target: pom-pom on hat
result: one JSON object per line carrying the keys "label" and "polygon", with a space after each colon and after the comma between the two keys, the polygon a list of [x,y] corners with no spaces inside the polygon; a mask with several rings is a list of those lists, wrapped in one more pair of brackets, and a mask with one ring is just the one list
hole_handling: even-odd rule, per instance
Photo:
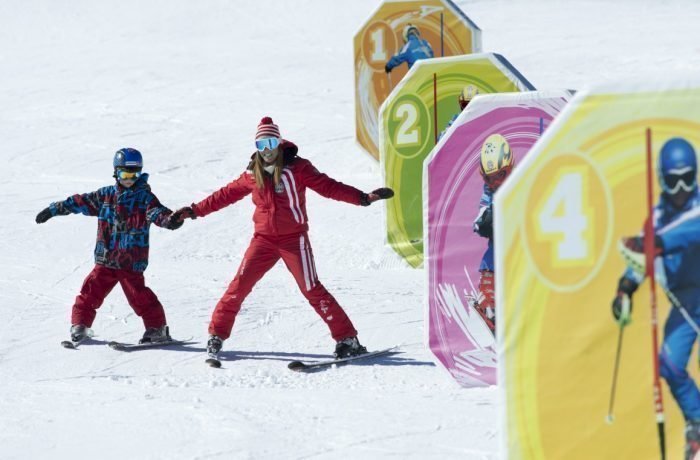
{"label": "pom-pom on hat", "polygon": [[281,138],[281,137],[278,125],[274,124],[272,118],[268,117],[263,117],[257,128],[255,139],[274,137],[277,138]]}

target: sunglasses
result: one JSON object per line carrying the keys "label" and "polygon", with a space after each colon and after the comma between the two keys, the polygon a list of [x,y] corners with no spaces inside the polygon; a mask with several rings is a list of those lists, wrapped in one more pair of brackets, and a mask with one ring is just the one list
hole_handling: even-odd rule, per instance
{"label": "sunglasses", "polygon": [[137,169],[117,169],[116,175],[119,180],[128,180],[132,179],[134,180],[138,179],[141,175],[141,171]]}
{"label": "sunglasses", "polygon": [[696,184],[696,175],[695,171],[689,171],[682,174],[668,174],[663,176],[663,184],[662,184],[664,191],[672,195],[680,191],[681,189],[687,192],[692,191]]}
{"label": "sunglasses", "polygon": [[280,138],[263,138],[261,139],[256,139],[255,143],[257,150],[261,152],[266,149],[272,150],[276,148],[280,143]]}

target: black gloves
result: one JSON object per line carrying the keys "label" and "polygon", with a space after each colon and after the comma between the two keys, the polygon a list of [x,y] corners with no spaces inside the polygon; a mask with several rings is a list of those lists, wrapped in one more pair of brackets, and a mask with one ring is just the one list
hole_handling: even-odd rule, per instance
{"label": "black gloves", "polygon": [[632,303],[631,297],[638,287],[638,284],[627,278],[623,277],[619,279],[618,287],[618,291],[612,303],[612,312],[616,322],[622,326],[626,325],[631,321]]}
{"label": "black gloves", "polygon": [[47,221],[51,218],[53,217],[53,215],[50,209],[51,208],[45,208],[45,209],[38,213],[35,220],[38,225]]}
{"label": "black gloves", "polygon": [[193,206],[186,206],[177,210],[173,213],[172,218],[179,220],[190,219],[196,219],[197,217],[192,207]]}
{"label": "black gloves", "polygon": [[184,221],[181,216],[177,215],[174,212],[170,217],[165,227],[166,228],[170,230],[176,230],[180,228],[184,223]]}
{"label": "black gloves", "polygon": [[385,66],[385,71],[386,73],[390,73],[392,70],[388,65],[387,63]]}
{"label": "black gloves", "polygon": [[481,236],[487,238],[492,238],[493,234],[493,211],[491,206],[488,206],[482,211],[476,220],[473,225],[473,231],[477,233]]}
{"label": "black gloves", "polygon": [[374,190],[368,194],[362,193],[360,200],[360,205],[364,206],[368,206],[372,203],[381,199],[388,199],[394,197],[394,191],[390,188],[380,188]]}
{"label": "black gloves", "polygon": [[172,230],[179,229],[184,223],[184,219],[196,219],[197,216],[191,206],[188,206],[181,208],[171,214],[169,221],[165,228]]}

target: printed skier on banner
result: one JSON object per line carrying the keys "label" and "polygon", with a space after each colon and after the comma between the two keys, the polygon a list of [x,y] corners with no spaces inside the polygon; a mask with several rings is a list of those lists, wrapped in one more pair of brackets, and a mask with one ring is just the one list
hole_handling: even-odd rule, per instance
{"label": "printed skier on banner", "polygon": [[[698,337],[700,318],[700,198],[697,181],[697,157],[695,149],[686,139],[672,138],[664,143],[660,152],[657,168],[658,179],[662,192],[654,211],[654,255],[656,259],[656,277],[671,303],[672,308],[664,326],[664,339],[659,356],[659,374],[665,379],[686,421],[686,459],[692,459],[700,450],[700,392],[696,383],[687,371],[691,351]],[[615,320],[623,327],[630,323],[633,303],[633,295],[645,278],[646,265],[643,236],[624,237],[620,244],[620,250],[629,267],[618,281],[617,292],[612,303],[612,310]]]}
{"label": "printed skier on banner", "polygon": [[482,237],[488,240],[487,248],[483,255],[479,269],[480,276],[477,294],[470,296],[469,303],[485,321],[492,333],[495,333],[496,318],[495,313],[495,278],[494,274],[493,215],[493,196],[509,175],[514,165],[514,157],[508,142],[501,134],[492,134],[485,140],[480,153],[480,173],[484,181],[483,192],[479,204],[479,211],[473,225],[473,231]]}
{"label": "printed skier on banner", "polygon": [[454,123],[462,112],[466,109],[469,104],[474,97],[479,94],[478,88],[473,85],[466,85],[462,90],[459,95],[458,100],[459,112],[453,115],[453,116],[439,135],[438,140],[442,139],[449,129]]}
{"label": "printed skier on banner", "polygon": [[385,66],[385,73],[390,74],[394,68],[405,62],[410,70],[417,60],[433,58],[434,54],[433,50],[429,42],[421,38],[419,28],[412,24],[407,24],[404,29],[402,34],[404,45],[401,50],[388,61]]}
{"label": "printed skier on banner", "polygon": [[94,252],[95,266],[85,280],[72,308],[70,333],[71,341],[61,342],[64,347],[73,348],[93,336],[92,326],[97,310],[118,282],[121,286],[129,304],[137,315],[142,318],[145,329],[141,342],[166,342],[171,340],[163,307],[154,292],[145,285],[144,274],[148,264],[149,246],[149,228],[151,224],[171,230],[176,230],[182,226],[182,220],[168,208],[162,205],[148,184],[148,174],[142,173],[143,157],[138,150],[131,148],[122,148],[115,153],[113,159],[113,176],[116,184],[103,187],[94,192],[74,195],[65,200],[52,203],[36,216],[36,223],[41,224],[54,217],[78,213],[98,218],[97,240]]}

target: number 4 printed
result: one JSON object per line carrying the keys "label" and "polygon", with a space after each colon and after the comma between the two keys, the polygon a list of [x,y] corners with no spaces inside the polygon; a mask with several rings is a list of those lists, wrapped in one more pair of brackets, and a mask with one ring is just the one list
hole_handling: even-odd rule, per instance
{"label": "number 4 printed", "polygon": [[590,252],[588,241],[585,236],[590,226],[589,218],[584,210],[584,172],[568,172],[561,175],[538,216],[538,220],[541,233],[545,235],[553,235],[552,239],[557,241],[556,258],[563,262],[574,262],[588,259]]}

